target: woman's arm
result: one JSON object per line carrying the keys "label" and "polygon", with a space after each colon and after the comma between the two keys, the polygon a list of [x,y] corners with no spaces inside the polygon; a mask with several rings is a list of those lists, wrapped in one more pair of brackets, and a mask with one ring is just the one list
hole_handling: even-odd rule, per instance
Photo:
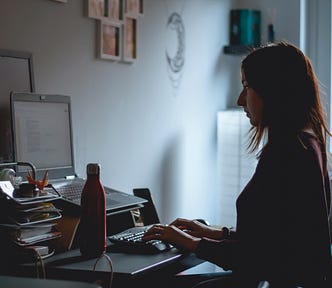
{"label": "woman's arm", "polygon": [[[233,261],[233,252],[235,249],[237,241],[235,240],[230,240],[236,238],[236,232],[226,228],[220,229],[205,225],[195,220],[177,219],[169,225],[165,225],[157,224],[152,226],[145,234],[143,238],[144,241],[148,241],[153,239],[157,239],[171,243],[180,250],[184,250],[196,253],[197,257],[216,264],[226,269],[234,268]],[[209,238],[204,236],[204,235],[209,236]]]}
{"label": "woman's arm", "polygon": [[233,233],[231,230],[225,227],[221,228],[218,228],[203,224],[199,221],[195,220],[191,220],[180,218],[178,218],[169,225],[165,225],[159,224],[153,225],[145,234],[143,240],[147,241],[153,239],[157,239],[169,242],[173,244],[174,246],[191,251],[191,252],[196,248],[198,240],[204,237],[207,238],[217,240],[226,239],[230,238]]}

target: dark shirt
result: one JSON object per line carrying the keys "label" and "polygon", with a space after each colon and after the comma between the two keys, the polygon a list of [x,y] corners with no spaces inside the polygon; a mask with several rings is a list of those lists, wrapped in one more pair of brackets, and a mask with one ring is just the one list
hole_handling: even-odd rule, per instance
{"label": "dark shirt", "polygon": [[198,245],[196,252],[197,256],[221,266],[225,269],[231,269],[240,279],[267,280],[272,283],[285,282],[295,283],[301,285],[319,281],[325,277],[331,261],[329,228],[328,217],[330,209],[330,188],[328,175],[326,171],[326,157],[322,154],[320,145],[315,137],[307,133],[303,133],[292,140],[287,139],[287,143],[282,142],[267,145],[262,152],[254,174],[249,182],[237,199],[237,222],[236,231],[230,238],[217,241],[203,238]]}

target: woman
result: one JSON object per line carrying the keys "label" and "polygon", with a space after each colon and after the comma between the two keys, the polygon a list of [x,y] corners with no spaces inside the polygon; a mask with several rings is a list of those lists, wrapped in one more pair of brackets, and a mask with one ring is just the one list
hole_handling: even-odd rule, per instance
{"label": "woman", "polygon": [[330,194],[326,150],[326,134],[330,135],[327,126],[319,96],[318,83],[309,59],[295,46],[284,42],[263,46],[253,51],[242,61],[241,72],[243,89],[238,99],[238,105],[243,108],[252,125],[249,144],[249,150],[258,152],[259,161],[254,174],[249,182],[237,199],[237,220],[236,231],[231,231],[225,227],[221,230],[206,226],[196,221],[178,219],[169,225],[155,225],[145,234],[145,240],[158,239],[169,242],[181,249],[196,253],[198,257],[217,264],[226,269],[232,270],[232,280],[228,287],[256,287],[260,281],[268,281],[271,287],[321,287],[325,284],[331,261],[329,228]]}

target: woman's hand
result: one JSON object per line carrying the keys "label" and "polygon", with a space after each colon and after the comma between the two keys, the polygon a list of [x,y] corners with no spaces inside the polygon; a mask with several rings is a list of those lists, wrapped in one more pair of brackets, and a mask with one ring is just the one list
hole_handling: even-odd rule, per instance
{"label": "woman's hand", "polygon": [[212,239],[219,240],[221,239],[223,235],[222,230],[209,226],[206,225],[196,220],[189,220],[181,218],[178,218],[170,224],[175,226],[181,230],[192,236],[200,238],[204,237]]}
{"label": "woman's hand", "polygon": [[155,224],[146,232],[142,239],[144,241],[148,241],[154,239],[163,240],[161,241],[167,242],[171,244],[180,249],[186,250],[192,252],[195,250],[200,240],[200,238],[195,237],[183,231],[177,227],[173,225],[167,225]]}
{"label": "woman's hand", "polygon": [[198,243],[202,237],[218,240],[222,238],[223,234],[222,230],[208,226],[196,220],[189,220],[181,218],[178,218],[169,225],[156,224],[151,227],[145,234],[143,238],[144,241],[148,241],[154,239],[161,240],[170,243],[180,249],[184,249],[192,252],[197,248]]}

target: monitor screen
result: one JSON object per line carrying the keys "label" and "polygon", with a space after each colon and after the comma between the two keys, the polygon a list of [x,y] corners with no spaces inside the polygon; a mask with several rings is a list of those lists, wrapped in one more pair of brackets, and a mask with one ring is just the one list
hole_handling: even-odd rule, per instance
{"label": "monitor screen", "polygon": [[32,60],[32,54],[27,52],[15,51],[0,49],[0,73],[1,77],[0,86],[0,163],[11,162],[14,160],[13,144],[12,141],[10,107],[10,95],[11,91],[28,92],[34,92],[35,89],[34,84],[34,80]]}
{"label": "monitor screen", "polygon": [[[70,97],[66,95],[57,95],[20,92],[13,92],[11,95],[11,107],[14,155],[15,162],[30,162],[35,166],[37,174],[37,179],[42,177],[47,170],[49,179],[62,178],[75,175],[72,136]],[[27,170],[23,167],[19,166],[16,171],[20,174]]]}
{"label": "monitor screen", "polygon": [[70,119],[68,103],[43,102],[14,101],[13,106],[15,126],[14,128],[16,159],[21,162],[31,162],[36,166],[37,170],[44,169],[51,169],[63,167],[67,167],[72,165],[70,135]]}

